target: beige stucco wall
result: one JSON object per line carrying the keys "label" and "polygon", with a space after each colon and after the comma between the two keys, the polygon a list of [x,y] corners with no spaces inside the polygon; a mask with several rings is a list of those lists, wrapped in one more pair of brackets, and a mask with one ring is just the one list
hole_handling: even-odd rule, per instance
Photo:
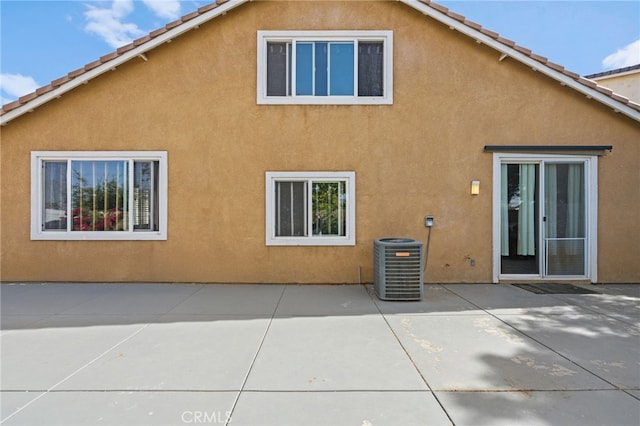
{"label": "beige stucco wall", "polygon": [[[640,169],[640,125],[512,60],[499,61],[499,54],[398,2],[293,2],[250,2],[148,53],[148,61],[135,59],[2,127],[2,158],[1,278],[6,281],[99,281],[348,283],[372,281],[372,244],[375,237],[404,236],[426,241],[425,214],[435,216],[426,278],[427,282],[490,282],[492,278],[492,155],[482,151],[486,144],[614,145],[613,152],[599,160],[599,282],[640,282],[640,262],[636,261],[640,228]],[[82,242],[29,241],[30,185],[30,152],[34,150],[167,150],[169,168],[168,241]],[[269,106],[256,104],[256,29],[354,29],[394,30],[394,104],[385,106]],[[353,247],[266,247],[265,242],[265,171],[346,170],[357,172],[357,244]],[[475,197],[469,194],[470,180],[481,180],[481,194]]]}

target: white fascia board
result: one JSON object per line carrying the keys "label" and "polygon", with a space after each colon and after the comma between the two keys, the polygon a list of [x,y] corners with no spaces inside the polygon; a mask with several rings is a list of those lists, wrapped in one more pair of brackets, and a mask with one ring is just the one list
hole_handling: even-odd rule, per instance
{"label": "white fascia board", "polygon": [[238,6],[252,0],[231,0],[186,22],[177,26],[154,38],[137,46],[113,59],[102,64],[95,68],[90,70],[50,91],[37,97],[21,106],[10,111],[0,117],[0,125],[5,125],[10,121],[48,102],[53,99],[57,98],[81,85],[86,84],[92,79],[100,75],[114,70],[122,64],[149,51],[162,44],[170,41],[180,35],[218,16],[226,13],[230,10]]}
{"label": "white fascia board", "polygon": [[428,16],[474,39],[478,42],[486,45],[530,67],[534,70],[540,72],[581,93],[608,106],[614,110],[640,122],[640,112],[626,105],[579,82],[563,73],[555,70],[522,53],[455,19],[417,0],[398,0]]}

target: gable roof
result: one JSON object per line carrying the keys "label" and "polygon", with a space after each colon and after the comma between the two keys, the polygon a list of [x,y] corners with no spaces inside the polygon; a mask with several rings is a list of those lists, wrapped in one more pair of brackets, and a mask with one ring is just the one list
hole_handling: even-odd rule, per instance
{"label": "gable roof", "polygon": [[[218,0],[182,17],[96,60],[24,96],[13,102],[3,105],[0,111],[0,125],[5,125],[10,121],[71,90],[106,72],[114,70],[120,65],[134,58],[140,58],[146,61],[145,53],[162,44],[167,42],[190,30],[251,0]],[[640,122],[640,105],[623,96],[619,95],[589,79],[567,70],[563,67],[505,38],[430,0],[398,0],[403,3],[463,34],[473,38],[478,43],[487,45],[500,53],[499,61],[511,58],[518,61],[576,91],[611,108],[615,111]]]}

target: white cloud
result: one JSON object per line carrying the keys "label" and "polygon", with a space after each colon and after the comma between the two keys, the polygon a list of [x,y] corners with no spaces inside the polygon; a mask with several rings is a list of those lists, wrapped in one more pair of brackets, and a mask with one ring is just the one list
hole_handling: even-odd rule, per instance
{"label": "white cloud", "polygon": [[156,16],[167,19],[174,20],[180,17],[181,7],[180,0],[143,0],[144,4],[150,9],[151,9]]}
{"label": "white cloud", "polygon": [[609,55],[603,59],[602,64],[605,69],[615,69],[640,64],[640,39],[639,39]]}
{"label": "white cloud", "polygon": [[[87,22],[85,30],[98,36],[113,48],[117,48],[129,43],[134,39],[144,35],[148,32],[139,28],[136,23],[125,22],[126,18],[134,11],[134,0],[113,0],[109,7],[100,7],[88,4],[85,16]],[[143,0],[143,2],[151,12],[159,18],[173,20],[180,18],[181,4],[180,0]]]}
{"label": "white cloud", "polygon": [[133,10],[133,0],[114,0],[109,8],[101,8],[90,5],[86,6],[90,9],[85,12],[85,17],[88,22],[84,30],[96,34],[112,47],[117,48],[129,43],[135,38],[139,37],[145,34],[135,23],[127,23],[123,21]]}
{"label": "white cloud", "polygon": [[40,86],[32,77],[19,74],[14,74],[2,73],[0,76],[0,88],[4,95],[5,93],[9,97],[2,96],[1,102],[4,104],[12,101],[20,97],[33,92]]}

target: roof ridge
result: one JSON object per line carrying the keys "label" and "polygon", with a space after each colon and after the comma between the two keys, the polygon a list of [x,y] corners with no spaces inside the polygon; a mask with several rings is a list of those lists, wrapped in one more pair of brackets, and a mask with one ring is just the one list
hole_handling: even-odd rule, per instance
{"label": "roof ridge", "polygon": [[[94,69],[122,57],[126,53],[146,44],[156,39],[169,31],[178,27],[198,17],[227,3],[237,3],[238,5],[248,0],[214,0],[213,2],[181,17],[123,46],[76,70],[70,72],[66,75],[54,80],[32,92],[2,106],[0,110],[0,117],[7,113],[27,104],[35,99],[60,87],[72,81]],[[479,33],[535,61],[541,65],[547,67],[588,88],[604,95],[640,113],[640,104],[633,101],[593,81],[567,69],[562,65],[554,63],[543,56],[539,55],[509,39],[503,37],[498,33],[490,30],[458,13],[454,12],[445,6],[431,0],[401,0],[408,5],[418,9],[418,4],[422,4],[470,29]],[[506,52],[502,54],[501,60],[509,56]]]}

